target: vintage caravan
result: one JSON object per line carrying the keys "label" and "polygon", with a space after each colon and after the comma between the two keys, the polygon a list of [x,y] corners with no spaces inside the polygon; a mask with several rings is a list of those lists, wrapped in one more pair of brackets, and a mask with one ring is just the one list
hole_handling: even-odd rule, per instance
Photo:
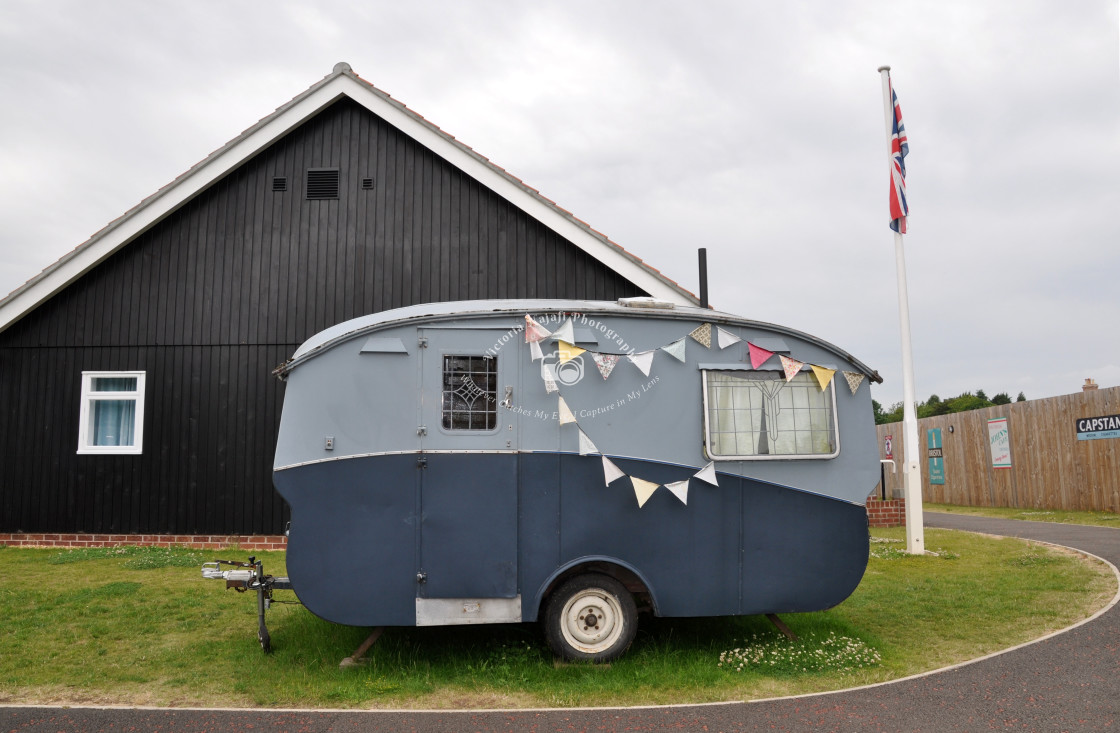
{"label": "vintage caravan", "polygon": [[639,298],[614,302],[484,301],[432,304],[379,313],[339,324],[311,338],[276,372],[287,384],[275,458],[274,484],[292,508],[287,560],[291,587],[310,611],[335,623],[364,626],[498,623],[542,620],[552,649],[568,659],[610,660],[625,651],[634,636],[638,608],[671,617],[814,611],[845,600],[861,580],[869,554],[865,501],[879,477],[869,384],[879,376],[846,352],[803,332],[722,313]]}

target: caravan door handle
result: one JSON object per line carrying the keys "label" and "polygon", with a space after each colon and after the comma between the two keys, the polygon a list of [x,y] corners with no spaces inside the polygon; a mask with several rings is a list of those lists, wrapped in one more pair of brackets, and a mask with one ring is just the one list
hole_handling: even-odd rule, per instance
{"label": "caravan door handle", "polygon": [[499,404],[507,409],[512,409],[512,404],[513,386],[505,386],[505,397]]}

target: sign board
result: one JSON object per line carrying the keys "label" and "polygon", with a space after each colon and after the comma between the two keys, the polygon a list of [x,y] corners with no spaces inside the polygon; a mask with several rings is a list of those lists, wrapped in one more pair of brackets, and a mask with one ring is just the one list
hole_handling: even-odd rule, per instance
{"label": "sign board", "polygon": [[988,420],[988,429],[993,468],[1011,468],[1010,445],[1008,418],[1004,417]]}
{"label": "sign board", "polygon": [[886,459],[893,460],[893,435],[887,435],[884,440],[884,450]]}
{"label": "sign board", "polygon": [[942,444],[941,428],[934,428],[927,431],[927,449],[929,464],[929,480],[930,484],[944,485],[945,481],[945,471]]}
{"label": "sign board", "polygon": [[1077,419],[1075,424],[1078,440],[1090,440],[1116,438],[1120,438],[1120,415],[1103,416]]}

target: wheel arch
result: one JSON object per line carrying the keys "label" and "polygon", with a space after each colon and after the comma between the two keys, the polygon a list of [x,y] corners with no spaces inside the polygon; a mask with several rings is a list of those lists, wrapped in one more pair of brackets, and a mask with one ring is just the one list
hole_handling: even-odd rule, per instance
{"label": "wheel arch", "polygon": [[639,612],[648,610],[658,617],[658,602],[652,586],[644,575],[633,565],[617,558],[603,555],[591,555],[573,559],[555,569],[541,584],[532,600],[533,605],[531,609],[523,609],[523,621],[534,621],[539,618],[540,610],[550,593],[569,579],[586,573],[597,573],[609,576],[623,584],[636,598]]}

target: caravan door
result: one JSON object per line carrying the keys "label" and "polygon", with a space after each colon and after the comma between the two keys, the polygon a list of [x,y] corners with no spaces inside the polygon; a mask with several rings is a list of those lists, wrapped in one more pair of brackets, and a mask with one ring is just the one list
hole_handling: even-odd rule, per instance
{"label": "caravan door", "polygon": [[518,519],[518,415],[511,408],[520,388],[517,343],[501,350],[493,347],[518,324],[500,324],[487,328],[426,327],[421,330],[422,358],[420,419],[421,447],[421,478],[420,567],[417,577],[417,625],[520,622],[520,598],[517,586]]}

